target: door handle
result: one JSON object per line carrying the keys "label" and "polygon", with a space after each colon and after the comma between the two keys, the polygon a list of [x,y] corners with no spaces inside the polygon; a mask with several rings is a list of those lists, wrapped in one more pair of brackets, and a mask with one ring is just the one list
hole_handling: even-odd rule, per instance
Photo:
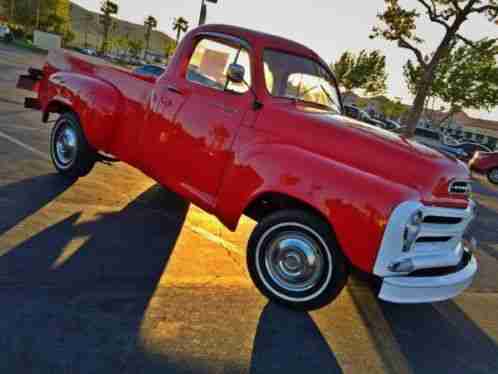
{"label": "door handle", "polygon": [[183,92],[175,86],[171,85],[168,85],[167,87],[168,91],[181,95],[183,95]]}

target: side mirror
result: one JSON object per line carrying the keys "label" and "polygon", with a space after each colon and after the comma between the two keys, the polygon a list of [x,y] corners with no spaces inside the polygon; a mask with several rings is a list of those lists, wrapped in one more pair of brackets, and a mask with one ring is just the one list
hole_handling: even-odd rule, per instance
{"label": "side mirror", "polygon": [[243,83],[244,81],[245,73],[245,69],[242,65],[236,64],[230,64],[228,68],[227,75],[227,79],[231,82],[238,84]]}

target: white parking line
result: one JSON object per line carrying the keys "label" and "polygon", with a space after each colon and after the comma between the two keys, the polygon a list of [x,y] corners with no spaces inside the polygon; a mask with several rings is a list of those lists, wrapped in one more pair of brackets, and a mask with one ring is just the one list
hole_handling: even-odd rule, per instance
{"label": "white parking line", "polygon": [[10,136],[0,131],[0,138],[6,139],[12,143],[17,145],[37,155],[43,159],[48,161],[50,160],[48,156],[44,153],[26,144],[21,141]]}

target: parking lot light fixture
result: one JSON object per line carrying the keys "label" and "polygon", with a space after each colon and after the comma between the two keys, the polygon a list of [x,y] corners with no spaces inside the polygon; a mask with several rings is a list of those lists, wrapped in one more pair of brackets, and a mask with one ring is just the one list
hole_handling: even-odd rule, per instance
{"label": "parking lot light fixture", "polygon": [[199,26],[205,24],[207,15],[207,9],[206,2],[211,2],[209,3],[217,4],[218,0],[202,0],[201,7],[200,15],[199,20]]}

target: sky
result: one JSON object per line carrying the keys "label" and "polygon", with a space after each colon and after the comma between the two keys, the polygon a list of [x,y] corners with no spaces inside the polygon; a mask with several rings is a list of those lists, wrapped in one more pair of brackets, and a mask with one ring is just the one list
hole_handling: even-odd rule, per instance
{"label": "sky", "polygon": [[[388,84],[388,97],[401,97],[403,102],[410,104],[413,98],[409,93],[404,82],[402,67],[409,58],[413,58],[412,52],[398,48],[395,44],[380,40],[370,40],[369,35],[373,25],[377,23],[376,15],[384,9],[384,0],[351,0],[345,1],[323,0],[218,0],[218,4],[208,3],[207,22],[230,24],[245,27],[286,37],[302,43],[316,51],[326,62],[334,62],[346,50],[357,52],[363,49],[379,49],[387,56]],[[119,6],[118,18],[142,24],[146,16],[153,15],[158,21],[158,29],[173,36],[172,25],[174,17],[182,16],[187,19],[193,28],[198,22],[201,0],[116,0]],[[476,40],[485,37],[498,37],[498,26],[487,21],[485,17],[477,15],[470,19],[463,27],[462,34],[469,38]],[[442,38],[443,32],[442,26],[431,23],[423,19],[417,25],[418,34],[425,40],[422,50],[430,53]],[[100,0],[72,0],[78,4],[93,11],[98,11]],[[491,112],[468,112],[474,116],[498,121],[498,106]],[[416,0],[401,0],[402,3],[414,8]]]}

